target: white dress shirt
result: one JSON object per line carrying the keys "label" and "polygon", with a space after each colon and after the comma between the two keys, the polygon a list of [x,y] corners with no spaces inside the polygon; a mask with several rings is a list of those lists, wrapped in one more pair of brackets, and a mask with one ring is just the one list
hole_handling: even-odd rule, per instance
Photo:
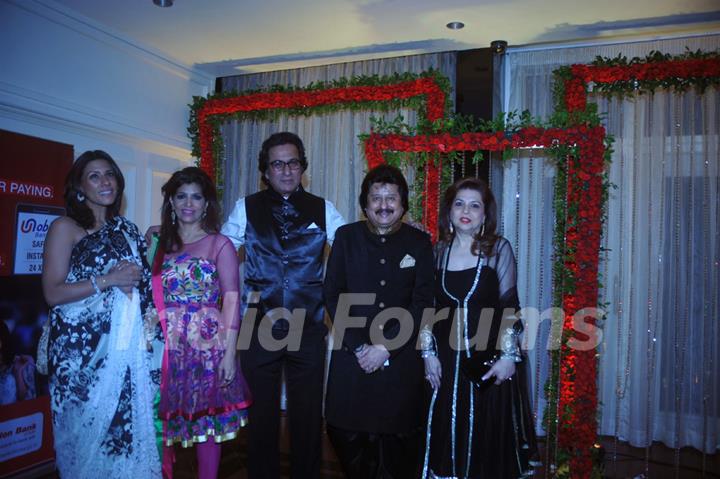
{"label": "white dress shirt", "polygon": [[[245,206],[245,198],[241,198],[236,203],[232,211],[227,220],[221,229],[221,233],[229,238],[237,249],[245,243],[245,233],[247,222],[247,216]],[[325,200],[325,206],[326,237],[329,244],[333,242],[336,230],[347,222],[337,210],[332,202]]]}

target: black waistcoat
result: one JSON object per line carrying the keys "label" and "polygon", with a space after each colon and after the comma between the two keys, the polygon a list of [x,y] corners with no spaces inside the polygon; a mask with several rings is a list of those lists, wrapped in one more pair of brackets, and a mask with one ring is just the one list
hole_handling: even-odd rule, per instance
{"label": "black waistcoat", "polygon": [[[245,234],[245,292],[254,291],[260,292],[260,301],[257,319],[261,319],[267,312],[275,308],[286,308],[291,311],[299,307],[306,311],[304,323],[305,328],[322,324],[324,315],[322,296],[323,264],[324,247],[326,242],[325,200],[306,192],[301,187],[286,199],[270,188],[246,197],[245,204],[247,223]],[[288,321],[281,320],[274,324],[273,329],[288,330]]]}

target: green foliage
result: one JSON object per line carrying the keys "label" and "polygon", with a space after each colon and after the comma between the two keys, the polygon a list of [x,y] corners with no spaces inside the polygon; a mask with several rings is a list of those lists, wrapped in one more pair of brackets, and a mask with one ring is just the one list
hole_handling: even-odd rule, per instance
{"label": "green foliage", "polygon": [[[227,114],[213,114],[208,119],[208,123],[212,129],[212,155],[214,159],[216,183],[220,194],[222,193],[223,177],[222,161],[223,143],[219,130],[221,125],[232,120],[241,121],[261,121],[276,120],[280,115],[303,116],[312,116],[330,114],[341,110],[360,111],[392,111],[402,108],[409,108],[417,110],[422,121],[426,124],[426,99],[420,95],[408,98],[396,98],[378,101],[362,101],[339,103],[332,103],[309,107],[277,108],[267,108],[248,111],[240,111]],[[451,111],[452,103],[449,93],[451,89],[450,80],[438,71],[431,69],[419,74],[404,72],[382,77],[378,75],[346,77],[326,82],[314,82],[304,87],[280,85],[273,85],[266,88],[240,92],[236,91],[226,91],[211,94],[205,97],[194,96],[192,103],[188,105],[190,109],[188,135],[192,141],[192,154],[200,164],[199,121],[198,115],[207,102],[265,93],[313,92],[333,89],[364,86],[381,86],[417,80],[421,78],[431,78],[445,94],[445,112]]]}
{"label": "green foliage", "polygon": [[[620,80],[612,82],[595,84],[593,91],[603,96],[629,97],[636,94],[652,93],[661,89],[673,89],[677,92],[683,92],[694,88],[700,93],[704,92],[708,87],[720,85],[720,77],[710,77],[683,75],[678,75],[660,79],[640,79]],[[685,52],[679,55],[664,54],[658,51],[652,51],[643,58],[635,57],[629,59],[621,54],[613,58],[597,56],[591,65],[598,67],[641,67],[645,65],[649,67],[659,63],[689,60],[698,60],[717,59],[720,55],[720,49],[709,52],[704,52],[700,50],[692,51],[687,48]]]}
{"label": "green foliage", "polygon": [[[478,120],[472,116],[459,113],[447,114],[445,118],[430,123],[424,118],[419,118],[415,126],[410,125],[401,114],[389,119],[374,116],[370,118],[372,132],[378,134],[412,136],[447,133],[453,136],[459,136],[466,133],[491,133],[501,131],[511,135],[526,127],[534,126],[545,127],[540,119],[532,116],[529,111],[501,113],[491,120]],[[417,153],[387,151],[384,155],[385,160],[389,163],[404,169],[413,169],[415,173],[415,180],[411,188],[416,194],[411,196],[410,215],[414,221],[420,221],[423,215],[425,168],[427,161],[442,161],[440,181],[440,191],[444,191],[452,182],[452,165],[458,166],[465,161],[465,152],[454,151],[442,154],[422,152]],[[483,151],[474,151],[471,162],[476,165],[487,158]],[[502,160],[511,159],[517,152],[511,149],[502,151]],[[364,142],[370,134],[362,134],[358,137]]]}
{"label": "green foliage", "polygon": [[[565,235],[569,228],[578,226],[577,204],[567,204],[567,174],[566,161],[580,161],[577,150],[573,145],[557,145],[550,150],[557,163],[557,173],[555,181],[554,205],[556,216],[554,240],[553,281],[553,306],[562,307],[564,295],[574,292],[575,279],[566,264],[573,261],[574,251],[565,242]],[[623,97],[648,92],[652,93],[660,88],[684,91],[695,87],[700,93],[710,86],[720,86],[720,79],[716,76],[695,77],[683,74],[667,75],[662,79],[652,79],[652,75],[646,74],[647,80],[634,79],[592,83],[593,93],[608,97],[612,96]],[[547,434],[547,446],[551,448],[554,470],[551,471],[554,477],[570,477],[569,463],[573,452],[562,448],[554,449],[557,443],[558,425],[564,423],[563,418],[570,411],[562,411],[558,418],[559,388],[562,349],[551,351],[550,373],[545,388],[547,403],[544,420]],[[572,66],[562,66],[554,71],[553,93],[555,110],[547,122],[548,126],[563,129],[578,125],[593,127],[601,125],[603,118],[598,112],[596,103],[587,102],[584,111],[567,112],[566,103],[566,87],[574,79]],[[637,72],[648,71],[653,64],[686,60],[719,58],[720,50],[708,52],[686,50],[684,54],[676,56],[653,51],[645,57],[628,59],[621,54],[613,58],[597,57],[591,66],[600,68],[611,67],[625,67]],[[610,181],[606,167],[602,175],[601,212],[602,225],[607,219],[607,203],[610,189],[616,187]],[[599,449],[594,449],[592,478],[602,478],[602,460]],[[603,158],[606,165],[611,161],[614,137],[605,135]],[[682,68],[678,66],[677,71],[682,73]],[[577,83],[572,88],[581,88]],[[587,93],[587,84],[582,86]],[[608,305],[599,305],[602,309]]]}

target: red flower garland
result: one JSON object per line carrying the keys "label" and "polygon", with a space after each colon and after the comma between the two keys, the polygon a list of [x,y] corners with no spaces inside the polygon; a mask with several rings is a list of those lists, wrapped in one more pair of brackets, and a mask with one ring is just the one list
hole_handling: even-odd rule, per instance
{"label": "red flower garland", "polygon": [[[575,205],[577,209],[576,217],[568,219],[565,250],[574,252],[571,260],[566,262],[566,267],[574,280],[574,290],[562,296],[565,315],[564,331],[570,331],[572,339],[587,339],[575,330],[573,323],[575,313],[582,308],[597,305],[598,295],[598,266],[602,224],[602,173],[604,166],[604,151],[605,131],[600,127],[587,131],[586,141],[580,141],[578,158],[568,161],[567,206]],[[586,351],[571,348],[565,343],[562,347],[559,393],[560,427],[558,431],[558,446],[571,452],[570,467],[571,478],[589,478],[593,468],[591,451],[597,439],[597,362],[594,348]],[[620,65],[574,65],[570,66],[571,78],[564,80],[564,97],[561,102],[569,113],[584,112],[587,107],[588,83],[605,84],[634,81],[661,81],[675,79],[711,79],[716,82],[720,76],[720,58],[715,56],[707,58],[687,58],[664,61],[650,61]],[[584,320],[593,326],[594,320]]]}
{"label": "red flower garland", "polygon": [[618,82],[625,82],[664,81],[674,79],[717,79],[720,75],[720,59],[716,58],[694,58],[663,61],[651,61],[634,63],[622,65],[596,65],[576,64],[571,66],[570,70],[572,78],[565,81],[565,95],[564,102],[567,112],[584,111],[587,104],[587,85],[592,82],[598,84],[610,84]]}
{"label": "red flower garland", "polygon": [[685,60],[674,60],[659,62],[653,62],[635,63],[627,65],[600,66],[594,65],[572,65],[571,69],[573,76],[581,80],[586,84],[590,82],[601,83],[612,83],[618,81],[625,81],[636,80],[641,81],[650,80],[657,81],[672,78],[710,78],[720,76],[720,63],[715,59],[687,59]]}
{"label": "red flower garland", "polygon": [[[384,151],[407,152],[433,152],[446,153],[456,151],[475,151],[479,150],[496,151],[534,146],[539,146],[548,148],[563,144],[577,145],[580,151],[592,158],[600,158],[600,170],[595,163],[583,167],[582,172],[588,182],[602,171],[604,148],[604,129],[600,128],[591,129],[583,126],[569,129],[544,129],[536,127],[526,127],[509,136],[505,132],[479,133],[466,133],[456,136],[446,133],[432,135],[412,136],[393,134],[385,135],[374,133],[368,136],[364,144],[365,154],[369,168],[384,164]],[[425,221],[435,240],[437,233],[437,196],[433,194],[426,199],[426,215]],[[428,162],[427,191],[437,191],[439,187],[440,165]],[[598,190],[598,195],[584,195],[582,203],[588,211],[597,213],[598,225],[600,220],[600,213],[597,207],[602,190]],[[592,228],[593,233],[597,232],[599,238],[600,226]],[[590,221],[592,215],[581,208]]]}
{"label": "red flower garland", "polygon": [[200,167],[213,177],[215,162],[212,145],[216,132],[209,120],[216,115],[226,115],[242,111],[247,112],[261,110],[301,108],[309,108],[334,104],[346,104],[364,102],[390,101],[424,95],[426,99],[426,115],[428,120],[434,121],[443,117],[445,108],[445,94],[438,84],[431,78],[420,78],[416,80],[377,86],[353,86],[342,88],[333,88],[321,90],[305,90],[285,92],[264,92],[227,98],[208,100],[198,112],[198,126],[200,150]]}
{"label": "red flower garland", "polygon": [[[573,340],[589,340],[596,345],[595,339],[577,331],[578,325],[574,324],[576,314],[581,308],[597,306],[598,294],[598,264],[602,222],[602,175],[604,167],[604,127],[589,128],[578,127],[588,135],[578,145],[578,159],[572,157],[568,163],[567,205],[577,205],[576,216],[566,230],[566,250],[573,251],[572,260],[565,263],[572,275],[575,287],[573,291],[565,293],[563,300],[565,315],[564,331],[569,331]],[[596,417],[597,403],[597,366],[594,347],[584,350],[570,347],[565,343],[562,350],[559,411],[572,411],[560,424],[558,443],[561,447],[577,451],[570,460],[570,470],[573,477],[589,477],[593,466],[591,452],[596,439],[597,429]],[[577,318],[593,325],[596,318]]]}

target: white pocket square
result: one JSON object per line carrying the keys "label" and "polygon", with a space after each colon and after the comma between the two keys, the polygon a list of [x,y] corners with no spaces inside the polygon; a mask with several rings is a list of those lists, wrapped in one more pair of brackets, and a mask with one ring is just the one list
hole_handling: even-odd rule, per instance
{"label": "white pocket square", "polygon": [[318,229],[319,227],[316,223],[312,222],[307,228],[308,229]]}
{"label": "white pocket square", "polygon": [[407,254],[406,254],[400,263],[400,268],[402,269],[411,267],[415,266],[415,260],[411,255]]}

